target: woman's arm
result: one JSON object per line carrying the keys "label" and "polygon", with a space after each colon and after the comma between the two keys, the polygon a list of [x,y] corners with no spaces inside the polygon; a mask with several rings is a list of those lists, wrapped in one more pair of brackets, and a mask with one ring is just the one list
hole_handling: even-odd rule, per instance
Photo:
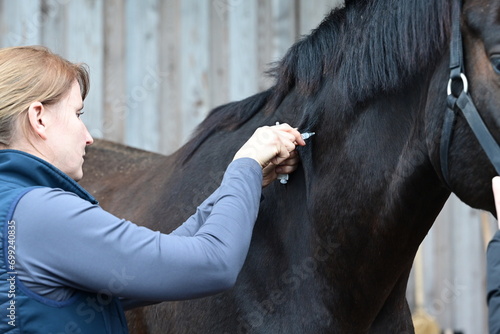
{"label": "woman's arm", "polygon": [[130,299],[155,301],[187,299],[220,292],[232,286],[242,266],[249,247],[253,226],[257,216],[262,184],[262,169],[253,159],[239,159],[230,164],[215,197],[211,213],[193,236],[165,235],[120,219],[70,193],[52,189],[42,188],[30,192],[20,200],[14,216],[19,230],[17,234],[19,279],[35,293],[57,299],[57,290],[64,291],[64,287],[98,292],[103,291]]}

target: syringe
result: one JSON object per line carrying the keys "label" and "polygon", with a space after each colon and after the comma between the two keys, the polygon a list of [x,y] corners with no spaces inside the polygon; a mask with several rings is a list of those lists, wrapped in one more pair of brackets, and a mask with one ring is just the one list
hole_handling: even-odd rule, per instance
{"label": "syringe", "polygon": [[315,132],[306,132],[301,134],[302,139],[306,140],[310,138],[311,136],[315,135]]}
{"label": "syringe", "polygon": [[[287,184],[287,183],[289,179],[289,174],[279,174],[277,177],[281,184]],[[306,133],[302,133],[301,136],[304,140],[306,140],[312,136],[315,135],[315,132],[304,132]]]}

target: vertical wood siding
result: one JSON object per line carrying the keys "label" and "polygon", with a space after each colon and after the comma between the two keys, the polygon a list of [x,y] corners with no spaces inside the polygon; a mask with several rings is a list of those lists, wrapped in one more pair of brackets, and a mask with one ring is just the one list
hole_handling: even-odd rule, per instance
{"label": "vertical wood siding", "polygon": [[[196,126],[212,108],[228,102],[245,98],[270,86],[272,81],[264,73],[272,63],[280,59],[293,42],[317,26],[330,9],[341,4],[340,0],[54,0],[0,0],[0,46],[43,44],[72,61],[88,63],[91,74],[91,91],[85,103],[85,121],[94,136],[169,155],[187,140]],[[425,305],[428,312],[438,320],[442,328],[450,328],[468,333],[486,333],[485,274],[484,251],[486,242],[495,231],[496,222],[489,216],[471,209],[452,196],[423,244]],[[414,302],[414,280],[411,276],[407,294],[411,307]]]}

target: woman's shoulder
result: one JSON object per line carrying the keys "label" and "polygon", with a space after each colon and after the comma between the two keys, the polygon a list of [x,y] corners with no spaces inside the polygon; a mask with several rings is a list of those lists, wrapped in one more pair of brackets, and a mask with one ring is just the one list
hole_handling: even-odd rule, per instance
{"label": "woman's shoulder", "polygon": [[99,206],[88,201],[71,192],[59,188],[41,187],[35,187],[22,196],[15,207],[13,218],[25,222],[29,225],[40,225],[42,222],[45,228],[57,228],[61,224],[65,224],[70,221],[74,222],[83,221],[88,221],[89,214],[95,218],[107,216],[112,216]]}

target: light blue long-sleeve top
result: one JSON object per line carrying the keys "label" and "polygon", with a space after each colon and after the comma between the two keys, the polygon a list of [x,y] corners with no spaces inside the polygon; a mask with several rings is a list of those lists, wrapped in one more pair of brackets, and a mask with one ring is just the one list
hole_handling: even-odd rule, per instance
{"label": "light blue long-sleeve top", "polygon": [[136,306],[145,301],[149,303],[171,300],[179,300],[200,297],[220,292],[233,286],[242,267],[249,248],[253,227],[258,213],[262,186],[262,169],[256,161],[244,157],[234,161],[229,165],[219,188],[199,206],[195,214],[171,234],[162,234],[117,217],[103,210],[99,205],[90,203],[71,192],[56,188],[46,187],[35,188],[23,196],[16,207],[13,217],[17,225],[16,240],[18,278],[25,289],[46,298],[58,301],[68,300],[77,289],[122,297],[125,309]]}

